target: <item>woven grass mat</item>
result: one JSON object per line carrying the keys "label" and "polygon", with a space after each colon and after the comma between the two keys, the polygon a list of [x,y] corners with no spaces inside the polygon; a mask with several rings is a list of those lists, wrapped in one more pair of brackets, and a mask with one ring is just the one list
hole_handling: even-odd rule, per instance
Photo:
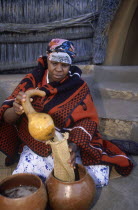
{"label": "woven grass mat", "polygon": [[113,179],[121,177],[122,176],[118,173],[117,172],[113,166],[110,173],[110,179]]}

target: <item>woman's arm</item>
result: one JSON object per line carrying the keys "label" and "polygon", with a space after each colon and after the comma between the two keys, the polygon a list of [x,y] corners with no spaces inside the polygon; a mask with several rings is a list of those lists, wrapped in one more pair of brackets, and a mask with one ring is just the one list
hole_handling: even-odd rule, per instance
{"label": "woman's arm", "polygon": [[22,101],[25,101],[26,100],[26,96],[24,92],[19,92],[19,93],[16,98],[14,102],[13,103],[13,107],[7,109],[4,113],[3,117],[4,121],[11,124],[15,123],[18,119],[24,112],[22,105],[21,106]]}
{"label": "woman's arm", "polygon": [[20,115],[16,113],[13,107],[9,108],[4,112],[3,118],[5,122],[12,124],[16,122],[20,116]]}

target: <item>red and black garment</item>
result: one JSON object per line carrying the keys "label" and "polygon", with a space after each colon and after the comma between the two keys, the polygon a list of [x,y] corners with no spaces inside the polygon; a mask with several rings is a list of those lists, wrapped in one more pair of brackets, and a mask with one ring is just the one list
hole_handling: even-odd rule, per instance
{"label": "red and black garment", "polygon": [[118,173],[124,176],[128,175],[131,171],[133,167],[132,163],[129,159],[124,152],[123,152],[116,146],[110,142],[102,139],[97,129],[98,121],[98,116],[88,87],[86,82],[81,79],[81,70],[75,66],[71,66],[70,70],[67,76],[61,82],[56,82],[46,83],[47,67],[46,57],[38,58],[38,67],[31,73],[25,76],[23,80],[19,84],[11,95],[3,104],[0,110],[1,123],[0,138],[0,150],[7,155],[8,158],[13,159],[19,151],[21,147],[20,142],[22,142],[22,145],[28,145],[33,151],[39,155],[44,157],[48,156],[51,152],[51,147],[41,142],[34,140],[30,135],[28,131],[28,122],[24,113],[16,124],[17,125],[11,125],[3,122],[3,114],[5,110],[11,107],[19,91],[25,92],[26,90],[38,88],[46,92],[46,96],[42,97],[34,96],[32,104],[35,110],[39,112],[44,112],[50,114],[54,121],[56,127],[63,131],[69,129],[70,131],[69,140],[77,144],[80,149],[82,161],[84,165],[96,165],[100,164],[107,165],[114,165]]}

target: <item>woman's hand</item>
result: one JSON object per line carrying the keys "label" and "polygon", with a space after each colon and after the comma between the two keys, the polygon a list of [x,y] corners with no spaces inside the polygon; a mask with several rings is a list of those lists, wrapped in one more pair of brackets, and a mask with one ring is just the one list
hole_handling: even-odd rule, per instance
{"label": "woman's hand", "polygon": [[[25,102],[26,100],[26,94],[23,92],[19,92],[13,104],[13,108],[16,114],[21,115],[24,113],[24,108],[23,110],[22,102]],[[30,102],[34,101],[32,100],[34,99],[30,98]]]}
{"label": "woman's hand", "polygon": [[14,102],[13,103],[13,109],[16,114],[21,115],[24,113],[24,110],[21,104],[22,104],[22,102],[26,100],[26,94],[23,92],[19,92]]}
{"label": "woman's hand", "polygon": [[[13,103],[13,107],[7,109],[4,113],[3,117],[5,122],[12,124],[16,122],[20,116],[24,113],[24,110],[21,104],[23,103],[21,102],[26,100],[26,94],[23,92],[19,92],[14,102]],[[32,101],[32,99],[29,100]]]}
{"label": "woman's hand", "polygon": [[69,158],[68,162],[72,168],[73,167],[75,170],[75,161],[76,157],[77,145],[74,143],[69,142],[68,144],[69,144],[70,160]]}

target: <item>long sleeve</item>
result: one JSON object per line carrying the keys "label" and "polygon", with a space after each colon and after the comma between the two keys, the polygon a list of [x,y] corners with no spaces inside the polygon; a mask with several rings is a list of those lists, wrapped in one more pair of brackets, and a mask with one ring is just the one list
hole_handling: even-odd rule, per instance
{"label": "long sleeve", "polygon": [[21,91],[25,92],[27,90],[35,87],[35,81],[33,76],[31,75],[33,74],[27,74],[21,81],[12,93],[4,102],[0,108],[0,121],[4,120],[3,119],[3,115],[5,111],[9,108],[13,106],[13,103],[18,93]]}

